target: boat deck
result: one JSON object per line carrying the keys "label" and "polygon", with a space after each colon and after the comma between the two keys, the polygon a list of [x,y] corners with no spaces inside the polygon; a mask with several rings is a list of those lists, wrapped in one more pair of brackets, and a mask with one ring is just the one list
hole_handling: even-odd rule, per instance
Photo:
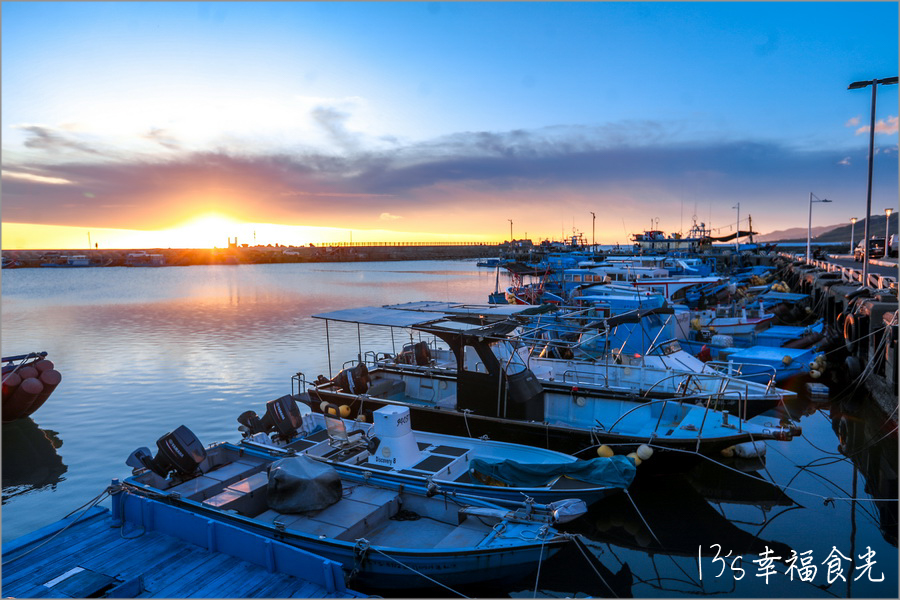
{"label": "boat deck", "polygon": [[[95,506],[80,518],[72,517],[4,545],[2,580],[4,597],[45,597],[62,598],[117,597],[210,598],[214,597],[249,598],[331,598],[366,597],[344,587],[338,564],[278,542],[267,541],[274,548],[268,553],[273,557],[268,567],[239,558],[240,547],[249,548],[253,546],[249,537],[259,538],[245,532],[225,532],[220,528],[213,537],[222,541],[220,550],[209,550],[172,534],[140,527],[128,522],[123,527],[115,527],[109,510]],[[325,585],[312,581],[325,573]],[[260,552],[259,560],[266,562],[266,552]]]}

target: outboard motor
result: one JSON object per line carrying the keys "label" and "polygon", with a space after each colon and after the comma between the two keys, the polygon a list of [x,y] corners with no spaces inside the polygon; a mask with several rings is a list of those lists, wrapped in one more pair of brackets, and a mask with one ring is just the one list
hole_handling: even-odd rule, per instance
{"label": "outboard motor", "polygon": [[281,440],[287,441],[294,437],[302,424],[302,417],[296,403],[291,396],[287,395],[267,402],[265,415],[260,419],[254,411],[247,411],[241,414],[237,419],[241,425],[240,429],[245,437],[258,433],[272,433]]}
{"label": "outboard motor", "polygon": [[165,479],[172,472],[179,476],[190,475],[196,471],[207,455],[203,445],[190,429],[183,425],[172,432],[166,434],[157,440],[158,453],[156,457],[152,457],[149,449],[145,447],[135,450],[126,461],[127,465],[136,468],[145,467]]}
{"label": "outboard motor", "polygon": [[357,394],[363,394],[368,390],[369,378],[369,373],[365,364],[360,363],[353,367],[341,371],[331,380],[340,390],[346,393]]}

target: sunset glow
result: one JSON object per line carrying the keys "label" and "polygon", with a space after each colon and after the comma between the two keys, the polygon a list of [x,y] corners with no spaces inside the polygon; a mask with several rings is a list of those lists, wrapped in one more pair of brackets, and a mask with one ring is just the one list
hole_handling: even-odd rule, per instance
{"label": "sunset glow", "polygon": [[[867,172],[868,93],[845,89],[850,82],[897,75],[898,5],[886,2],[706,3],[421,3],[237,2],[165,3],[9,2],[2,7],[3,249],[80,248],[109,248],[226,247],[229,238],[251,245],[427,241],[501,242],[513,238],[558,239],[577,233],[600,244],[625,243],[652,222],[667,232],[686,232],[695,219],[723,236],[734,230],[738,202],[742,224],[762,233],[806,223],[810,188],[836,204],[813,212],[812,226],[834,225],[863,210]],[[897,85],[878,88],[872,202],[895,205],[898,194]]]}

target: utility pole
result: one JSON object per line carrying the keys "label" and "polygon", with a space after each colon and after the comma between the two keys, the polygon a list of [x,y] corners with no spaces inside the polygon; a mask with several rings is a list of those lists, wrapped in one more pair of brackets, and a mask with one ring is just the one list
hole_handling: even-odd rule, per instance
{"label": "utility pole", "polygon": [[596,217],[595,213],[591,210],[592,220],[592,246],[596,246],[595,237],[595,223]]}
{"label": "utility pole", "polygon": [[512,245],[513,239],[513,221],[512,219],[508,219],[508,220],[510,224],[510,242]]}

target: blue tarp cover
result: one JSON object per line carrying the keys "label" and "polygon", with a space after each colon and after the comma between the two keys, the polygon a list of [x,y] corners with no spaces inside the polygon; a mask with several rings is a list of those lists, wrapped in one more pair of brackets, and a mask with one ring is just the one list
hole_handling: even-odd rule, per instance
{"label": "blue tarp cover", "polygon": [[634,463],[626,456],[617,455],[609,458],[601,457],[561,464],[525,464],[510,460],[497,461],[474,458],[470,461],[470,472],[473,476],[482,475],[510,486],[521,487],[540,487],[549,485],[562,476],[600,486],[626,489],[634,479],[636,470]]}

